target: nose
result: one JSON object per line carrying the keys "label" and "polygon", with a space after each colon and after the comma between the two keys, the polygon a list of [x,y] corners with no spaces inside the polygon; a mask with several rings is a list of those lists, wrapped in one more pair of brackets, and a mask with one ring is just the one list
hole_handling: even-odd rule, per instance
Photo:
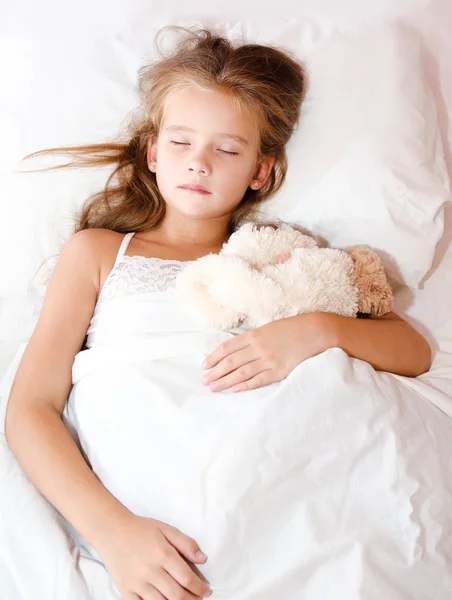
{"label": "nose", "polygon": [[190,154],[188,161],[188,168],[189,172],[204,175],[202,176],[207,176],[211,174],[211,167],[210,162],[208,158],[206,150],[199,149]]}

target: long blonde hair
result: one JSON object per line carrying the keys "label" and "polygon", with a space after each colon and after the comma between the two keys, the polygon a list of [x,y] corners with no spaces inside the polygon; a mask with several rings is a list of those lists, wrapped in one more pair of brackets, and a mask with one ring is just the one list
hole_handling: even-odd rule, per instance
{"label": "long blonde hair", "polygon": [[[257,214],[259,205],[279,190],[285,179],[287,168],[286,146],[298,121],[305,88],[305,74],[302,65],[288,52],[268,45],[246,44],[235,46],[226,38],[205,29],[190,29],[174,26],[167,26],[160,30],[155,41],[162,58],[138,70],[138,86],[140,103],[123,136],[115,142],[45,149],[29,154],[25,158],[46,154],[68,154],[72,162],[48,168],[116,165],[109,176],[103,190],[90,196],[82,207],[75,226],[75,231],[91,228],[105,228],[119,232],[146,231],[157,227],[164,218],[166,204],[157,186],[155,173],[150,172],[147,162],[147,149],[149,138],[158,135],[165,104],[171,92],[191,84],[207,89],[214,89],[230,94],[238,107],[249,111],[257,117],[260,137],[259,158],[272,155],[276,160],[267,183],[258,191],[248,188],[241,201],[231,215],[228,234],[234,232],[240,224]],[[169,55],[164,56],[158,45],[158,38],[168,28],[183,35]]]}

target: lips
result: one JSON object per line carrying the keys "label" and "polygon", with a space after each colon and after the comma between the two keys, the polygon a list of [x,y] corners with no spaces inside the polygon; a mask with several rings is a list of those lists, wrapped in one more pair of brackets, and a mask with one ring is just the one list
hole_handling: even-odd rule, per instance
{"label": "lips", "polygon": [[179,187],[182,189],[185,189],[190,191],[199,193],[204,194],[210,194],[210,193],[207,189],[200,185],[196,184],[185,184]]}

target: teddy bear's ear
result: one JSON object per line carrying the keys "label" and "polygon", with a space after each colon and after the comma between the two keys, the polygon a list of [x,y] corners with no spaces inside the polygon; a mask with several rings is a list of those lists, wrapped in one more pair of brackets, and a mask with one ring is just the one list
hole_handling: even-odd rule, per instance
{"label": "teddy bear's ear", "polygon": [[364,245],[356,245],[343,249],[354,260],[355,270],[355,281],[358,292],[358,312],[377,316],[381,316],[391,311],[393,304],[393,293],[386,276],[382,262],[378,254],[369,247]]}

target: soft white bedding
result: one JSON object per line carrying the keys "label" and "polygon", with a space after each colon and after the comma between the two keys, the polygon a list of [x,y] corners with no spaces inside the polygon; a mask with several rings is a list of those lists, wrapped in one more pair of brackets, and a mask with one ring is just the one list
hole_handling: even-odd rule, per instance
{"label": "soft white bedding", "polygon": [[[136,514],[162,519],[195,538],[210,558],[200,569],[215,590],[212,598],[238,600],[310,600],[325,599],[448,600],[452,593],[452,464],[450,457],[451,420],[433,404],[442,393],[430,383],[412,385],[402,378],[375,372],[364,362],[349,359],[342,350],[333,349],[298,366],[283,382],[243,394],[201,392],[198,353],[152,365],[150,360],[115,366],[115,376],[106,378],[95,364],[74,388],[67,417],[75,424],[93,468],[108,489]],[[117,597],[96,554],[88,546],[70,547],[53,510],[26,478],[2,440],[0,447],[0,486],[10,492],[1,496],[0,558],[10,567],[23,599],[109,600]]]}
{"label": "soft white bedding", "polygon": [[[151,510],[196,539],[211,557],[202,570],[213,585],[216,597],[238,600],[377,600],[447,600],[452,597],[452,465],[450,448],[452,405],[452,222],[450,205],[443,214],[440,207],[447,198],[443,168],[437,174],[429,169],[426,180],[439,194],[426,212],[409,213],[424,233],[414,254],[399,254],[403,272],[414,275],[396,292],[396,310],[427,336],[436,354],[431,371],[415,380],[374,372],[366,363],[349,359],[337,348],[298,366],[287,381],[286,414],[267,402],[256,432],[255,409],[244,413],[243,434],[220,462],[210,446],[211,454],[203,454],[205,438],[197,439],[191,450],[198,460],[183,466],[193,475],[192,501],[182,514],[166,500],[180,488],[178,464],[168,439],[159,438],[159,444],[167,444],[166,482],[156,500],[152,488],[144,488],[148,501],[140,510]],[[1,127],[8,141],[0,152],[4,189],[0,203],[0,380],[31,332],[39,305],[39,292],[31,279],[41,262],[57,250],[71,229],[70,213],[105,180],[106,173],[74,172],[19,176],[10,173],[23,155],[43,147],[103,140],[115,134],[122,119],[135,104],[135,73],[157,30],[166,23],[191,24],[186,5],[174,11],[138,0],[127,4],[64,7],[51,0],[45,9],[29,2],[10,7],[2,20],[0,45],[9,58],[1,67],[5,90],[0,99]],[[441,160],[451,176],[452,9],[448,0],[366,3],[338,3],[305,3],[307,19],[271,15],[250,21],[230,17],[226,22],[208,6],[195,12],[198,24],[221,24],[230,30],[313,54],[333,34],[365,36],[367,28],[377,21],[384,27],[400,14],[404,24],[422,35],[428,114],[419,113],[424,143],[419,152],[432,147],[430,166]],[[100,561],[82,542],[76,547],[61,526],[61,519],[22,473],[0,433],[0,598],[11,600],[109,600],[118,597]],[[113,448],[106,473],[117,486],[116,492],[133,502],[126,480],[116,476],[127,466],[121,453]],[[235,433],[220,426],[211,404],[197,415],[212,427],[220,449]],[[153,451],[152,438],[136,451],[131,475],[137,484]],[[95,443],[111,445],[102,432],[102,413],[84,412],[84,425],[96,432]],[[329,169],[311,158],[324,188],[344,181],[343,173]],[[390,98],[376,106],[384,126],[395,105]],[[204,486],[199,479],[206,468],[215,475],[215,487]],[[119,395],[109,415],[118,424],[122,414]],[[422,274],[414,273],[412,260],[422,248]],[[320,193],[309,178],[302,181],[315,200]],[[231,396],[221,394],[220,410],[229,411]],[[415,248],[417,231],[406,231],[407,244]],[[176,427],[173,433],[193,438],[191,429]],[[215,499],[216,512],[196,509]],[[256,478],[256,466],[263,453],[267,458]],[[270,539],[278,545],[278,553],[264,546]],[[397,259],[399,241],[393,236],[391,245]],[[154,464],[154,477],[164,476],[159,465]],[[444,219],[446,228],[433,256]],[[407,195],[417,201],[416,184]],[[375,174],[376,163],[367,162],[370,174]],[[236,553],[238,538],[242,541],[240,558]],[[353,173],[354,162],[341,162]],[[288,206],[295,220],[303,216]],[[375,57],[375,64],[384,65],[384,57]],[[274,435],[275,422],[280,424],[279,436]],[[274,491],[264,485],[277,480]],[[397,63],[404,73],[408,63]],[[296,427],[288,417],[296,414]],[[363,189],[360,179],[354,193]],[[415,278],[424,280],[416,289]],[[383,250],[385,229],[381,228]]]}

